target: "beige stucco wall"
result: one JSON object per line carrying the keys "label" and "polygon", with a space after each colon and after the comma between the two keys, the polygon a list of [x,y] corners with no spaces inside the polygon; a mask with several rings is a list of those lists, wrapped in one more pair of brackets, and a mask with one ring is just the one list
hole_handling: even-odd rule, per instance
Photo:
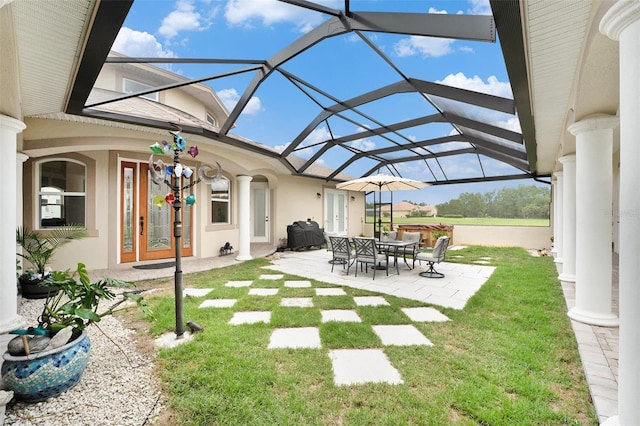
{"label": "beige stucco wall", "polygon": [[289,176],[283,176],[279,181],[278,187],[275,190],[276,195],[275,200],[276,205],[272,211],[275,215],[272,222],[276,228],[272,230],[276,239],[272,240],[276,243],[283,238],[287,238],[287,232],[286,227],[296,221],[310,219],[317,222],[321,228],[324,227],[323,207],[323,197],[318,198],[316,194],[319,193],[323,194],[323,187],[324,181],[306,178],[296,178]]}
{"label": "beige stucco wall", "polygon": [[551,227],[502,226],[477,226],[455,225],[454,230],[454,245],[472,245],[513,247],[522,247],[528,249],[550,249],[553,232]]}
{"label": "beige stucco wall", "polygon": [[206,110],[203,104],[196,99],[186,94],[181,90],[175,89],[164,91],[164,96],[163,103],[164,103],[194,116],[203,121],[206,121]]}

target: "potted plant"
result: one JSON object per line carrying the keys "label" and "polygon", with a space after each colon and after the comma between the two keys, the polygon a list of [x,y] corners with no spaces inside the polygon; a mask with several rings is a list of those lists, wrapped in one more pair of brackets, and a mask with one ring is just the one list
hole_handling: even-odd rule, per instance
{"label": "potted plant", "polygon": [[23,251],[16,254],[34,267],[22,266],[23,271],[18,277],[18,282],[22,296],[31,299],[46,298],[51,291],[57,292],[56,287],[40,285],[51,273],[48,265],[57,249],[73,240],[82,238],[87,235],[85,229],[78,225],[69,225],[55,228],[45,232],[32,230],[27,227],[19,227],[16,232],[16,241]]}
{"label": "potted plant", "polygon": [[[78,263],[76,271],[53,271],[50,277],[43,282],[43,286],[55,286],[60,289],[57,293],[50,292],[44,303],[37,327],[30,327],[25,330],[16,330],[10,333],[19,334],[9,344],[3,358],[1,373],[5,389],[13,391],[16,398],[29,402],[36,402],[61,394],[75,385],[80,379],[87,363],[91,344],[86,331],[87,326],[101,320],[104,316],[112,314],[116,308],[126,301],[133,301],[144,310],[146,314],[150,314],[142,296],[137,291],[123,291],[119,296],[113,289],[135,287],[135,283],[109,278],[104,278],[92,283],[84,263]],[[120,298],[108,307],[101,306],[101,302],[114,300],[118,296]]]}

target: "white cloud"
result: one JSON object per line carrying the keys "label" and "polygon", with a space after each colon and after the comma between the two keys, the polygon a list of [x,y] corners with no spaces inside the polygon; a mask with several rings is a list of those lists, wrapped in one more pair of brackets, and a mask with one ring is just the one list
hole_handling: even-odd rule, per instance
{"label": "white cloud", "polygon": [[[236,90],[232,88],[233,89],[225,89],[215,92],[228,111],[232,111],[240,99],[240,96]],[[243,114],[253,115],[257,114],[263,110],[260,98],[253,96],[249,101],[243,110]]]}
{"label": "white cloud", "polygon": [[505,129],[520,133],[521,131],[520,123],[518,118],[517,117],[513,117],[505,121],[501,121],[495,124],[498,126]]}
{"label": "white cloud", "polygon": [[[358,139],[351,142],[350,145],[352,147],[363,151],[367,151],[375,149],[377,143],[366,138],[361,138],[363,139]],[[360,133],[369,130],[368,126],[363,127],[358,125],[355,132]]]}
{"label": "white cloud", "polygon": [[163,20],[158,32],[168,39],[170,39],[178,35],[179,32],[184,31],[202,31],[208,26],[204,23],[201,14],[195,11],[195,7],[193,2],[188,0],[179,0],[176,4],[176,9],[169,13]]}
{"label": "white cloud", "polygon": [[[308,147],[299,149],[292,152],[292,155],[305,159],[311,158],[315,152],[315,147]],[[292,143],[288,142],[288,143],[282,145],[278,145],[274,146],[274,149],[280,152],[282,152]],[[323,163],[323,161],[319,159],[314,162],[317,163]]]}
{"label": "white cloud", "polygon": [[401,57],[412,56],[417,54],[421,54],[425,57],[438,57],[447,55],[453,53],[452,45],[455,40],[451,39],[420,36],[411,36],[408,38],[402,39],[394,45],[394,50],[397,56]]}
{"label": "white cloud", "polygon": [[308,145],[312,145],[326,141],[331,139],[331,134],[325,126],[314,129],[304,140],[301,145],[304,146]]}
{"label": "white cloud", "polygon": [[472,5],[469,11],[470,14],[477,15],[492,15],[492,11],[488,0],[470,0]]}
{"label": "white cloud", "polygon": [[[300,149],[305,146],[318,144],[331,139],[331,135],[326,127],[320,127],[313,130],[302,142],[299,146]],[[317,147],[313,146],[310,146],[306,148],[294,151],[293,154],[302,158],[309,159],[314,154]],[[290,142],[283,145],[278,145],[273,148],[282,152],[290,145]],[[319,159],[315,161],[317,163],[324,164],[323,160]]]}
{"label": "white cloud", "polygon": [[488,77],[486,84],[479,76],[467,77],[462,71],[457,73],[448,75],[443,79],[435,82],[437,83],[483,93],[509,98],[513,97],[509,82],[501,82],[494,76]]}
{"label": "white cloud", "polygon": [[432,7],[431,6],[428,10],[428,13],[433,14],[446,14],[449,13],[445,10],[438,10]]}
{"label": "white cloud", "polygon": [[126,27],[122,27],[119,32],[113,45],[112,50],[131,57],[153,57],[172,58],[177,56],[171,50],[163,48],[162,44],[158,42],[154,36],[146,32],[136,31]]}
{"label": "white cloud", "polygon": [[[225,17],[230,24],[250,27],[254,21],[261,21],[262,25],[269,26],[278,23],[287,22],[295,25],[298,30],[302,32],[307,32],[322,22],[325,18],[319,13],[285,3],[275,0],[229,0],[225,8]],[[317,2],[330,6],[337,3],[334,1]]]}
{"label": "white cloud", "polygon": [[358,149],[362,151],[369,151],[375,149],[376,145],[375,142],[365,138],[366,139],[361,139],[355,140],[349,145],[352,147]]}

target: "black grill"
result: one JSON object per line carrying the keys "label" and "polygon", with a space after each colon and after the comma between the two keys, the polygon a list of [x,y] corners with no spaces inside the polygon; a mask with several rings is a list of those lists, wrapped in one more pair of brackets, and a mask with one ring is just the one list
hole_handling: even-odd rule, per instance
{"label": "black grill", "polygon": [[322,246],[325,242],[323,230],[319,226],[317,222],[308,220],[309,221],[297,221],[287,227],[287,247],[290,249],[295,249],[306,248],[314,246]]}

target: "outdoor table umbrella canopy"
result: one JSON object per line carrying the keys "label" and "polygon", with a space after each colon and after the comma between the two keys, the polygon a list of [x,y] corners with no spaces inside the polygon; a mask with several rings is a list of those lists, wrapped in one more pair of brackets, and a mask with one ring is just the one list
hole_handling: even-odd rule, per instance
{"label": "outdoor table umbrella canopy", "polygon": [[[431,185],[427,183],[415,180],[387,174],[376,174],[340,183],[335,186],[338,189],[364,192],[379,191],[377,192],[386,191],[411,190],[420,189]],[[381,225],[381,216],[378,219],[378,231],[380,231]],[[374,210],[374,225],[376,221],[375,216],[375,207]],[[374,198],[374,206],[375,204],[375,196]]]}
{"label": "outdoor table umbrella canopy", "polygon": [[385,191],[408,190],[420,189],[430,185],[429,184],[419,181],[386,174],[377,174],[352,180],[337,184],[335,188],[340,189],[354,191]]}

